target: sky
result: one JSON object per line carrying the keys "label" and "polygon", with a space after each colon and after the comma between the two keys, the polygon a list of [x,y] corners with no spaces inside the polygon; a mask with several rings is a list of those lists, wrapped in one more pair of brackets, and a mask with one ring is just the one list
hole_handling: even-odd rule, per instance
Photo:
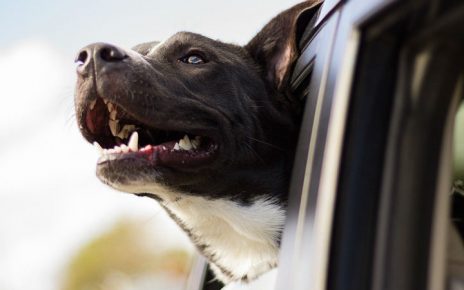
{"label": "sky", "polygon": [[244,45],[269,20],[279,12],[299,2],[287,0],[231,1],[158,1],[104,1],[96,0],[64,1],[2,0],[0,7],[0,121],[0,290],[57,290],[60,275],[69,259],[84,243],[123,217],[134,217],[142,221],[141,226],[150,228],[162,223],[162,235],[174,246],[191,247],[185,235],[181,233],[154,201],[114,191],[101,184],[95,176],[96,151],[80,137],[73,114],[73,96],[75,77],[74,57],[81,47],[94,42],[108,42],[127,48],[142,42],[164,39],[175,32],[183,30],[200,33],[215,39]]}

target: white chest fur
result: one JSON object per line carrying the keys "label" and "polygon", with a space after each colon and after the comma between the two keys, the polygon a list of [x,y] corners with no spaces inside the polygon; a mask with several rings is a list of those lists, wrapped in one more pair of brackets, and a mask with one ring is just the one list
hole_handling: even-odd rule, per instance
{"label": "white chest fur", "polygon": [[[164,206],[180,219],[196,238],[199,243],[207,246],[203,252],[213,260],[212,267],[220,279],[226,282],[238,279],[252,280],[261,274],[276,266],[278,255],[278,239],[284,223],[285,215],[284,209],[270,199],[263,198],[257,199],[250,205],[241,205],[234,201],[223,199],[209,199],[202,197],[184,195],[179,201],[162,203]],[[219,268],[229,270],[227,276]]]}
{"label": "white chest fur", "polygon": [[212,199],[175,192],[157,183],[135,182],[129,185],[111,184],[115,188],[122,191],[137,193],[142,192],[152,193],[160,197],[163,205],[191,235],[194,242],[203,249],[203,253],[210,259],[212,268],[218,278],[226,283],[237,280],[249,281],[254,279],[263,273],[277,266],[278,253],[279,247],[278,240],[284,224],[285,216],[285,209],[273,199],[263,197],[257,198],[247,206],[228,199]]}

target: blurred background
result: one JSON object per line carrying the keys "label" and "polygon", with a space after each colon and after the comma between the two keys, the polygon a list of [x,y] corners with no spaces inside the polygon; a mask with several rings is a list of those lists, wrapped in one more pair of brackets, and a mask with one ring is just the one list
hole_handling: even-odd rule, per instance
{"label": "blurred background", "polygon": [[162,40],[179,30],[188,30],[228,42],[244,44],[269,20],[279,12],[299,2],[290,0],[230,1],[160,1],[102,1],[96,0],[66,1],[2,0],[0,4],[0,219],[0,290],[100,290],[183,289],[194,250],[187,238],[166,215],[155,201],[113,191],[100,183],[95,176],[96,151],[80,137],[74,117],[73,98],[75,75],[74,56],[80,48],[92,42],[109,42],[127,48],[139,43],[154,40]]}

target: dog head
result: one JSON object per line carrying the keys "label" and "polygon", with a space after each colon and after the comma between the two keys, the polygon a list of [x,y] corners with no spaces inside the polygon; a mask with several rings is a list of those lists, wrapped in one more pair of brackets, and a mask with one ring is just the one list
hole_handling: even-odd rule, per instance
{"label": "dog head", "polygon": [[[306,1],[273,18],[245,47],[228,44],[189,32],[179,32],[163,42],[151,42],[138,45],[131,49],[123,49],[112,44],[96,43],[83,48],[77,55],[77,82],[75,98],[77,120],[83,136],[102,153],[97,165],[97,176],[105,183],[118,190],[152,197],[164,202],[176,201],[186,196],[205,198],[209,201],[230,200],[250,208],[259,197],[268,206],[267,201],[273,200],[279,217],[277,222],[262,222],[271,226],[255,239],[257,232],[248,230],[258,227],[254,225],[238,231],[254,243],[260,241],[254,249],[267,247],[268,254],[256,253],[257,261],[252,261],[253,253],[242,254],[251,266],[244,267],[237,254],[237,261],[229,259],[215,261],[218,269],[231,280],[253,277],[276,264],[279,234],[282,226],[288,184],[299,127],[298,101],[289,92],[289,79],[293,65],[298,56],[298,37],[315,11],[316,1]],[[203,232],[201,222],[194,223],[190,217],[178,218],[186,213],[165,204],[167,210],[173,212],[181,225],[192,222],[185,228],[202,250],[205,244],[214,248],[209,256],[219,259],[231,247]],[[235,217],[214,217],[226,220],[225,224],[236,223],[238,219],[245,219],[246,210]],[[241,264],[242,272],[234,274],[235,264]],[[275,219],[275,215],[269,211],[262,216]],[[250,215],[249,221],[239,223],[256,222]],[[195,216],[207,213],[195,212]]]}
{"label": "dog head", "polygon": [[[222,196],[242,194],[245,199],[252,197],[256,192],[283,192],[286,180],[276,168],[287,170],[290,168],[298,129],[298,117],[292,109],[292,99],[288,97],[287,86],[290,70],[297,55],[296,40],[296,16],[314,4],[309,2],[297,6],[271,21],[259,34],[244,47],[223,43],[194,33],[180,32],[161,43],[155,42],[141,44],[128,51],[110,44],[98,43],[83,48],[78,55],[78,78],[75,97],[77,119],[82,134],[90,142],[97,142],[106,150],[97,164],[97,175],[104,182],[118,189],[135,192],[155,183],[193,194]],[[133,131],[138,133],[138,144],[129,150],[125,148]]]}

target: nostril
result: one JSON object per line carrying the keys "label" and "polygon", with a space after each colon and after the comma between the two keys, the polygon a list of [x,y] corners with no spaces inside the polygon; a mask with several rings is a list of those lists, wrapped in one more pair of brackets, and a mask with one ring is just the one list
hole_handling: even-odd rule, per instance
{"label": "nostril", "polygon": [[113,45],[104,43],[95,43],[87,46],[81,49],[78,53],[75,59],[75,63],[77,64],[76,70],[78,74],[82,77],[86,77],[93,72],[91,70],[98,70],[109,65],[112,66],[113,64],[122,63],[124,59],[129,58],[129,55],[126,54],[125,50],[119,48]]}
{"label": "nostril", "polygon": [[127,57],[127,55],[121,50],[115,47],[104,47],[99,51],[100,56],[104,61],[111,62],[121,61]]}
{"label": "nostril", "polygon": [[88,57],[88,55],[87,51],[83,50],[84,51],[81,51],[78,55],[75,60],[75,64],[76,63],[79,65],[81,65],[85,63]]}

